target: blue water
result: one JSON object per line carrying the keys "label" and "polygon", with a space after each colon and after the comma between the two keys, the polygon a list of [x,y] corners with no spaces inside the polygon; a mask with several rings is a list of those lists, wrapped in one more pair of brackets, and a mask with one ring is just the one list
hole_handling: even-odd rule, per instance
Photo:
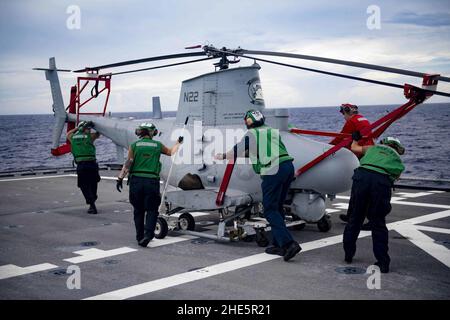
{"label": "blue water", "polygon": [[[427,104],[419,106],[389,128],[385,134],[399,138],[406,148],[406,152],[403,158],[406,167],[405,176],[441,179],[450,179],[450,103],[443,104]],[[0,116],[0,172],[15,171],[33,169],[46,169],[72,166],[72,158],[70,154],[59,157],[53,157],[50,153],[53,123],[53,115],[13,115],[9,116]],[[344,121],[337,107],[290,108],[290,122],[300,128],[305,129],[328,131],[340,131]],[[115,146],[105,137],[101,137],[96,143],[99,163],[110,163],[115,161]],[[373,122],[397,106],[360,106],[360,113]],[[119,117],[150,118],[152,113],[139,112],[141,113],[117,113],[112,115]],[[328,138],[313,137],[318,140],[328,141]],[[175,112],[167,112],[164,116],[173,116]]]}

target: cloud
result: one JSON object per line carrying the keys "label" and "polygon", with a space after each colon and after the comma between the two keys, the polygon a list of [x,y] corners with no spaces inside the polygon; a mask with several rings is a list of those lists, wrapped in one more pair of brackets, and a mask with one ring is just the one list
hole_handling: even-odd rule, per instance
{"label": "cloud", "polygon": [[[371,31],[366,28],[367,4],[356,0],[332,3],[323,0],[305,1],[300,4],[297,0],[281,1],[275,6],[271,0],[260,0],[256,6],[254,1],[246,0],[210,1],[206,0],[188,1],[181,0],[116,2],[76,0],[82,10],[81,30],[67,30],[66,25],[66,7],[74,2],[70,0],[53,0],[37,5],[35,1],[19,1],[0,1],[0,52],[0,113],[42,113],[51,111],[51,93],[43,72],[31,71],[31,67],[45,67],[49,57],[56,56],[58,67],[70,69],[173,53],[184,52],[183,47],[208,41],[218,47],[226,46],[232,48],[239,46],[247,49],[292,52],[374,64],[446,75],[450,74],[450,43],[447,32],[428,27],[424,28],[420,23],[432,24],[428,20],[446,29],[448,22],[447,10],[437,1],[427,2],[412,0],[405,4],[380,1],[383,17],[389,17],[394,23],[383,23],[381,30]],[[348,90],[359,86],[358,82],[262,63],[260,73],[267,107],[333,105],[341,101],[354,100],[370,104],[403,101],[402,90],[384,95],[382,86],[374,95],[370,85],[367,89]],[[177,110],[181,81],[215,70],[209,61],[196,64],[113,77],[112,83],[111,106],[115,111],[148,111],[152,96],[160,95],[164,110]],[[335,72],[401,83],[420,83],[420,79],[405,77],[310,61],[274,58],[278,61]],[[70,86],[76,82],[76,73],[59,73],[64,99],[68,100]],[[251,65],[253,60],[241,59],[241,64],[232,67]],[[157,63],[137,65],[136,68],[156,66]],[[118,68],[104,71],[123,71],[129,68]]]}
{"label": "cloud", "polygon": [[392,23],[414,25],[418,26],[437,27],[445,27],[450,26],[450,13],[445,12],[433,13],[427,13],[421,14],[409,11],[404,11],[396,14],[390,19],[386,21]]}

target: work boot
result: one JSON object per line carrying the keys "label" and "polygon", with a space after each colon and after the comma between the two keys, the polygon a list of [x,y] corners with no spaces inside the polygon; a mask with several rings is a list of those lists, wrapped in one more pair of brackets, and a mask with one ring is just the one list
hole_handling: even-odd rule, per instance
{"label": "work boot", "polygon": [[380,268],[380,272],[383,273],[389,273],[389,264],[383,264],[377,261],[377,262],[373,263]]}
{"label": "work boot", "polygon": [[265,253],[269,254],[274,255],[284,256],[286,252],[287,251],[283,248],[276,246],[270,246],[265,249]]}
{"label": "work boot", "polygon": [[349,254],[346,253],[345,256],[345,260],[344,258],[345,262],[347,262],[349,264],[353,263],[352,262],[353,256]]}
{"label": "work boot", "polygon": [[146,237],[143,238],[143,239],[138,242],[139,246],[146,247],[147,247],[147,246],[151,240],[150,238]]}
{"label": "work boot", "polygon": [[90,204],[90,206],[87,212],[89,214],[97,214],[97,210],[95,204],[93,203],[94,204]]}
{"label": "work boot", "polygon": [[343,222],[348,222],[348,218],[347,214],[340,214],[339,217]]}
{"label": "work boot", "polygon": [[300,246],[296,241],[292,241],[286,248],[286,252],[284,255],[284,261],[288,261],[292,258],[302,250]]}

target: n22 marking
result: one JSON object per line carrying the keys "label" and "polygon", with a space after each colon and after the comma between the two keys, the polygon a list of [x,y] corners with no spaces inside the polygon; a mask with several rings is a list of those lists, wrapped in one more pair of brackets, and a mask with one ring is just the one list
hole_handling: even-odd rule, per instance
{"label": "n22 marking", "polygon": [[198,100],[198,92],[196,91],[194,92],[185,92],[184,95],[184,102],[197,102]]}

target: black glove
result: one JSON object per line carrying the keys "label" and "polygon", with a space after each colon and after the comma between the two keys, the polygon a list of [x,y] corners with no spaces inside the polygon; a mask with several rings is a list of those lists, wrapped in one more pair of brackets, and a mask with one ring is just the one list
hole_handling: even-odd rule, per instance
{"label": "black glove", "polygon": [[179,136],[178,138],[178,142],[181,143],[183,142],[184,138],[183,136]]}
{"label": "black glove", "polygon": [[356,131],[352,133],[352,138],[354,141],[358,141],[362,139],[362,136],[360,132],[358,131]]}
{"label": "black glove", "polygon": [[118,178],[116,183],[116,187],[117,191],[121,192],[121,190],[123,187],[123,180],[124,179]]}

